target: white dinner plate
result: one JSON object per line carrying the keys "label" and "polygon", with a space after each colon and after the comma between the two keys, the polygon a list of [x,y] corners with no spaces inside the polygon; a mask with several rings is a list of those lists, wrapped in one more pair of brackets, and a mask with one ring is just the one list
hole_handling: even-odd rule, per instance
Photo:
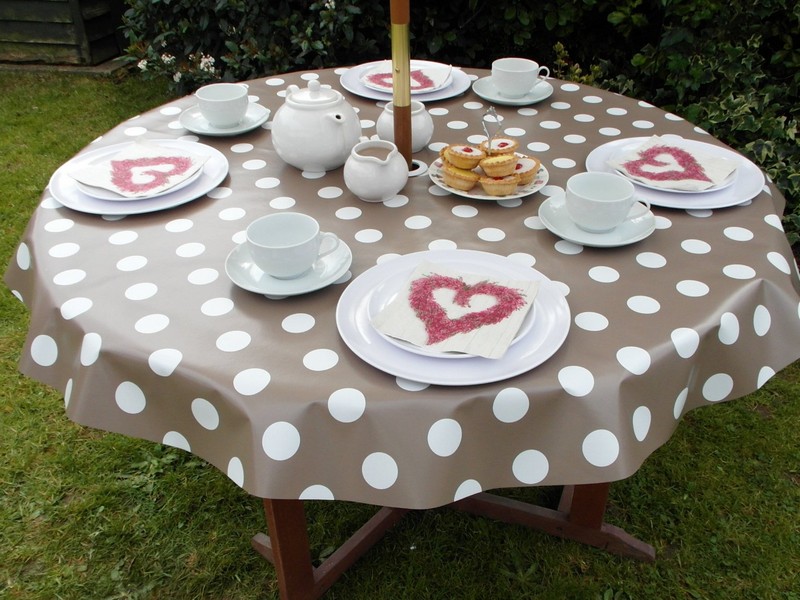
{"label": "white dinner plate", "polygon": [[563,199],[564,194],[546,199],[540,206],[538,216],[547,229],[556,235],[568,241],[585,246],[594,247],[616,247],[628,245],[645,239],[655,231],[655,217],[650,210],[643,211],[643,207],[640,203],[631,209],[629,218],[611,231],[599,233],[587,232],[576,225],[569,216]]}
{"label": "white dinner plate", "polygon": [[[141,200],[145,198],[139,197],[127,197],[110,190],[101,187],[91,186],[76,180],[78,189],[83,193],[96,199],[120,202],[125,202]],[[181,189],[195,182],[202,174],[202,166],[184,180],[171,187],[154,194],[147,196],[146,199],[150,199],[157,198]],[[107,159],[105,156],[93,161],[93,164],[100,163]]]}
{"label": "white dinner plate", "polygon": [[491,75],[475,81],[472,86],[473,91],[481,98],[495,104],[514,106],[523,106],[537,103],[546,99],[552,95],[554,91],[552,84],[545,80],[535,86],[532,91],[519,98],[508,98],[501,95],[497,90],[491,80]]}
{"label": "white dinner plate", "polygon": [[266,295],[285,296],[292,296],[309,293],[323,288],[333,283],[346,273],[352,262],[352,251],[342,240],[333,252],[317,260],[312,269],[299,277],[291,279],[278,279],[267,274],[256,265],[251,255],[248,245],[244,243],[237,246],[229,253],[225,265],[226,275],[238,286],[249,291]]}
{"label": "white dinner plate", "polygon": [[[452,83],[452,66],[441,63],[415,60],[411,62],[411,85],[410,94],[414,95],[430,93],[448,86]],[[361,84],[368,88],[386,93],[393,94],[392,69],[392,60],[387,60],[377,66],[372,70],[364,71],[361,76]],[[423,73],[425,69],[439,71],[441,75],[447,73],[440,83],[430,82],[433,84],[425,88],[415,87],[415,72]],[[389,80],[370,81],[370,77],[375,75],[379,75]]]}
{"label": "white dinner plate", "polygon": [[179,118],[180,125],[189,131],[201,135],[223,137],[239,135],[250,131],[264,124],[271,114],[269,109],[255,102],[250,102],[243,120],[239,125],[228,128],[220,128],[210,125],[201,112],[198,105],[189,108],[182,112]]}
{"label": "white dinner plate", "polygon": [[[665,135],[664,138],[690,147],[694,146],[706,152],[738,162],[737,176],[729,187],[692,194],[679,194],[642,185],[634,179],[630,179],[635,185],[637,198],[648,200],[652,206],[690,210],[695,209],[716,209],[738,205],[753,199],[762,191],[765,181],[764,175],[757,165],[740,154],[719,146],[682,138],[674,135]],[[642,144],[649,137],[635,137],[615,140],[602,145],[591,151],[587,157],[585,165],[588,171],[609,172],[619,174],[617,169],[608,164],[608,160],[623,148],[635,144]]]}
{"label": "white dinner plate", "polygon": [[525,185],[518,186],[515,193],[503,196],[494,196],[483,193],[483,189],[478,182],[470,191],[465,191],[454,188],[445,183],[442,173],[442,168],[443,164],[442,159],[437,159],[429,166],[428,173],[430,178],[437,186],[451,193],[467,198],[475,200],[501,201],[525,197],[536,192],[546,185],[549,179],[549,173],[542,163],[533,181]]}
{"label": "white dinner plate", "polygon": [[[375,61],[351,67],[341,74],[340,83],[345,90],[362,97],[375,100],[388,102],[393,100],[393,94],[369,88],[362,83],[361,78],[366,71],[376,67],[386,61]],[[457,96],[465,92],[470,88],[471,82],[470,76],[455,66],[452,71],[452,83],[431,92],[414,94],[415,99],[424,102],[428,102],[442,100]],[[424,61],[411,60],[412,67],[416,64],[441,64]]]}
{"label": "white dinner plate", "polygon": [[209,155],[201,170],[200,176],[188,185],[157,197],[127,200],[123,202],[96,198],[81,191],[77,182],[68,173],[80,163],[89,164],[101,158],[116,154],[131,142],[125,142],[92,150],[78,156],[59,167],[52,176],[48,185],[50,192],[54,199],[64,206],[85,213],[103,215],[131,215],[148,213],[172,208],[202,197],[221,183],[228,173],[229,165],[226,156],[216,149],[200,143],[181,140],[153,140],[153,142],[167,147],[182,149],[192,153]]}
{"label": "white dinner plate", "polygon": [[[432,384],[451,386],[475,385],[500,381],[526,372],[545,362],[560,348],[567,336],[571,322],[569,305],[557,285],[539,271],[516,263],[505,257],[480,251],[466,250],[436,250],[413,253],[387,260],[367,270],[352,281],[343,292],[337,305],[336,320],[340,335],[347,346],[365,362],[389,374],[409,380]],[[472,357],[467,364],[459,360],[448,360],[411,353],[386,341],[370,324],[370,309],[374,295],[381,293],[381,286],[411,271],[422,261],[437,263],[456,270],[507,279],[534,279],[540,281],[539,291],[534,301],[535,316],[531,329],[499,359]]]}

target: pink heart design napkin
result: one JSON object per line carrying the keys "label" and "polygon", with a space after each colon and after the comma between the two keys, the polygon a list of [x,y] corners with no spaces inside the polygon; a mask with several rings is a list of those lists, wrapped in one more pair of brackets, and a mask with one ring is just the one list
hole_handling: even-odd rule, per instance
{"label": "pink heart design napkin", "polygon": [[[450,78],[453,67],[445,66],[426,66],[422,67],[416,66],[412,62],[410,74],[410,93],[422,93],[436,90],[444,86]],[[389,93],[393,92],[393,69],[391,61],[384,61],[378,65],[369,69],[361,75],[361,83],[368,87]]]}
{"label": "pink heart design napkin", "polygon": [[181,183],[196,173],[209,157],[192,153],[172,146],[162,145],[155,142],[137,140],[112,156],[96,163],[81,166],[70,173],[73,178],[86,185],[111,190],[126,198],[145,198],[170,189]]}
{"label": "pink heart design napkin", "polygon": [[440,265],[423,262],[415,270],[398,293],[372,320],[372,325],[384,334],[436,352],[457,352],[490,358],[501,358],[515,338],[537,295],[539,282],[534,280],[495,280],[483,275],[457,272]]}
{"label": "pink heart design napkin", "polygon": [[611,157],[608,164],[630,178],[658,188],[689,191],[701,191],[721,185],[736,169],[738,165],[735,161],[703,151],[677,141],[668,141],[658,136],[653,136],[636,148]]}

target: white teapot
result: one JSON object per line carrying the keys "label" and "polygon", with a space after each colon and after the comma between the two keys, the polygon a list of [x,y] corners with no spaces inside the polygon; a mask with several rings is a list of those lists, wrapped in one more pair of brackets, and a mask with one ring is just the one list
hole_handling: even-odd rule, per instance
{"label": "white teapot", "polygon": [[375,138],[371,139],[361,138],[363,140],[354,146],[350,155],[345,164],[343,172],[344,180],[348,189],[361,199],[368,202],[382,202],[393,198],[406,185],[409,175],[408,163],[393,143]]}
{"label": "white teapot", "polygon": [[328,171],[342,166],[350,155],[351,150],[359,140],[361,132],[360,121],[354,109],[344,98],[342,94],[332,88],[322,87],[318,80],[310,80],[307,88],[301,89],[295,85],[288,86],[285,102],[276,112],[271,129],[274,149],[282,160],[298,169],[310,171]]}

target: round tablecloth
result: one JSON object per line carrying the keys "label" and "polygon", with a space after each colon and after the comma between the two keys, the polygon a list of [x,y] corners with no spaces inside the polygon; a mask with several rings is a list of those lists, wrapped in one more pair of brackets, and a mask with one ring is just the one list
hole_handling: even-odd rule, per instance
{"label": "round tablecloth", "polygon": [[[632,475],[646,457],[667,440],[686,411],[747,395],[800,355],[800,308],[797,269],[780,223],[784,200],[771,184],[745,204],[723,209],[682,210],[654,207],[656,230],[641,242],[618,248],[592,248],[559,239],[545,228],[537,213],[542,201],[562,191],[568,176],[585,170],[586,156],[600,145],[622,138],[669,134],[720,144],[691,124],[643,102],[553,78],[554,94],[537,104],[519,107],[495,106],[506,134],[520,140],[520,151],[539,157],[549,173],[549,182],[540,192],[518,200],[476,201],[448,194],[425,175],[411,179],[398,196],[384,203],[363,203],[346,189],[341,168],[327,173],[303,173],[281,161],[273,149],[268,125],[236,137],[199,137],[182,128],[178,116],[195,102],[188,96],[122,123],[85,150],[137,139],[197,139],[223,152],[229,162],[229,175],[208,195],[183,205],[136,216],[98,216],[64,208],[46,190],[6,275],[6,282],[31,311],[31,325],[21,364],[24,373],[64,391],[67,415],[78,423],[172,445],[204,457],[245,490],[260,497],[351,500],[387,506],[430,508],[491,488],[612,481]],[[526,373],[498,382],[466,386],[430,385],[388,375],[359,359],[340,339],[334,315],[341,292],[368,268],[399,255],[434,249],[483,250],[536,269],[555,281],[569,303],[571,323],[565,343],[549,360]],[[272,298],[239,289],[226,276],[224,261],[254,217],[286,209],[310,214],[353,249],[353,265],[334,285],[306,295]],[[414,157],[430,164],[443,144],[480,141],[487,102],[471,92],[428,104],[435,128],[430,146]],[[276,113],[288,84],[317,79],[340,90],[341,68],[248,81],[251,98]],[[364,135],[373,135],[382,104],[344,92],[358,112]],[[473,80],[488,73],[467,70]]]}

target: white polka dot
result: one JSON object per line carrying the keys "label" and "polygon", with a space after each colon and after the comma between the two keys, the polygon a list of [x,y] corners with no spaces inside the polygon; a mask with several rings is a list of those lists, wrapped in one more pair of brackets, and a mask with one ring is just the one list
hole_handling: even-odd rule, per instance
{"label": "white polka dot", "polygon": [[223,297],[219,297],[208,300],[202,304],[201,309],[202,314],[212,317],[221,316],[227,314],[233,310],[234,304],[231,299]]}
{"label": "white polka dot", "polygon": [[521,482],[525,484],[536,484],[544,480],[549,471],[549,462],[546,456],[542,452],[533,449],[529,449],[522,452],[516,456],[512,464],[512,471],[515,477]]}
{"label": "white polka dot", "polygon": [[342,188],[335,186],[327,186],[320,189],[317,193],[320,198],[331,199],[340,197],[344,192]]}
{"label": "white polka dot", "polygon": [[582,451],[585,458],[592,465],[598,467],[607,467],[614,463],[618,458],[620,449],[617,437],[611,431],[601,429],[594,431],[587,435],[582,444]]}
{"label": "white polka dot", "polygon": [[640,406],[634,411],[632,423],[634,434],[637,440],[641,442],[645,439],[649,431],[652,417],[651,412],[646,406]]}
{"label": "white polka dot", "polygon": [[219,277],[219,273],[216,269],[210,268],[201,268],[191,272],[186,279],[192,284],[197,285],[206,285],[214,282]]}
{"label": "white polka dot", "polygon": [[253,144],[247,143],[239,143],[231,146],[230,150],[235,153],[246,153],[252,151],[254,148]]}
{"label": "white polka dot", "polygon": [[606,110],[607,114],[615,116],[621,116],[626,115],[628,111],[623,108],[619,108],[613,107]]}
{"label": "white polka dot", "polygon": [[203,398],[195,398],[191,404],[191,412],[197,422],[204,428],[208,430],[214,430],[218,428],[220,420],[218,411],[212,403]]}
{"label": "white polka dot", "polygon": [[[436,116],[443,116],[448,114],[449,110],[443,107],[437,107],[428,110],[429,114]],[[479,109],[483,107],[483,104],[479,102],[465,102],[464,107],[468,109],[473,110]]]}
{"label": "white polka dot", "polygon": [[529,267],[533,267],[536,262],[536,258],[532,255],[528,253],[520,252],[508,254],[508,259],[514,263],[520,265]]}
{"label": "white polka dot", "polygon": [[344,220],[353,220],[359,218],[362,214],[362,209],[355,207],[345,207],[337,210],[335,214],[337,218]]}
{"label": "white polka dot", "polygon": [[412,392],[416,392],[421,391],[426,389],[431,386],[426,383],[411,380],[399,377],[398,376],[395,380],[397,386],[402,389],[406,391]]}
{"label": "white polka dot", "polygon": [[782,272],[787,275],[791,274],[791,268],[788,261],[783,255],[778,252],[771,251],[767,254],[767,258],[770,263],[775,267]]}
{"label": "white polka dot", "polygon": [[279,197],[272,199],[269,203],[270,207],[277,210],[281,210],[291,208],[295,206],[296,202],[294,198],[288,197]]}
{"label": "white polka dot", "polygon": [[594,104],[598,104],[603,102],[602,98],[598,96],[594,95],[588,95],[583,98],[583,101],[587,103]]}
{"label": "white polka dot", "polygon": [[702,390],[703,397],[710,402],[718,402],[724,400],[731,392],[733,388],[733,380],[728,374],[722,373],[718,373],[708,378],[704,384]]}
{"label": "white polka dot", "polygon": [[553,102],[549,105],[553,108],[559,110],[566,110],[570,108],[571,108],[571,104],[566,102]]}
{"label": "white polka dot", "polygon": [[600,134],[608,137],[612,137],[620,135],[621,131],[619,129],[611,127],[604,127],[599,129]]}
{"label": "white polka dot", "polygon": [[693,280],[684,280],[679,282],[676,286],[677,291],[681,294],[688,297],[701,297],[709,293],[710,289],[707,285],[701,282]]}
{"label": "white polka dot", "polygon": [[548,120],[544,120],[539,123],[540,127],[544,129],[552,130],[557,129],[561,127],[561,123],[557,121]]}
{"label": "white polka dot", "polygon": [[688,396],[688,388],[684,388],[679,394],[676,398],[673,408],[673,415],[675,420],[679,419],[684,409],[686,400]]}
{"label": "white polka dot", "polygon": [[189,219],[176,219],[168,222],[165,226],[165,230],[172,233],[179,233],[187,231],[193,227],[193,222]]}
{"label": "white polka dot", "polygon": [[660,304],[656,299],[642,295],[634,296],[628,299],[627,306],[633,311],[640,314],[656,314],[661,308]]}
{"label": "white polka dot", "polygon": [[237,457],[232,457],[228,463],[226,473],[229,478],[240,487],[242,487],[244,483],[244,469],[241,460]]}
{"label": "white polka dot", "polygon": [[784,231],[780,216],[776,214],[772,213],[765,216],[764,221],[769,225],[782,232]]}
{"label": "white polka dot", "polygon": [[664,256],[654,252],[644,252],[637,254],[636,259],[637,263],[642,266],[648,268],[661,268],[668,264]]}
{"label": "white polka dot", "polygon": [[243,331],[234,330],[223,333],[216,339],[216,346],[220,351],[227,352],[235,352],[240,351],[248,347],[251,341],[251,335]]}
{"label": "white polka dot", "polygon": [[58,355],[58,345],[52,337],[45,335],[38,335],[32,342],[30,351],[31,357],[38,365],[46,367],[52,366],[56,362]]}
{"label": "white polka dot", "polygon": [[271,378],[270,373],[264,369],[256,368],[251,368],[239,372],[234,378],[233,385],[235,390],[240,394],[246,396],[252,396],[258,394],[269,385]]}
{"label": "white polka dot", "polygon": [[202,255],[205,250],[205,245],[201,243],[197,242],[183,244],[176,249],[176,255],[183,258],[191,258],[196,257]]}
{"label": "white polka dot", "polygon": [[48,252],[49,255],[54,258],[65,258],[73,256],[79,252],[80,248],[79,244],[70,242],[68,243],[64,243],[58,244],[50,248]]}
{"label": "white polka dot", "polygon": [[769,331],[771,324],[771,316],[769,310],[764,305],[760,305],[755,308],[753,319],[753,325],[755,333],[759,336],[765,336]]}
{"label": "white polka dot", "polygon": [[676,350],[679,356],[683,358],[689,358],[693,356],[699,347],[700,337],[698,333],[694,329],[688,328],[676,328],[671,333],[671,339]]}
{"label": "white polka dot", "polygon": [[757,379],[757,385],[759,389],[768,382],[776,373],[771,367],[765,366],[760,369]]}
{"label": "white polka dot", "polygon": [[307,488],[302,491],[298,499],[303,500],[334,500],[334,496],[331,490],[325,486],[318,484],[307,487]]}
{"label": "white polka dot", "polygon": [[219,212],[219,217],[221,220],[229,222],[239,220],[246,216],[246,212],[244,209],[237,207],[230,207],[232,208],[227,208]]}
{"label": "white polka dot", "polygon": [[31,265],[31,257],[29,248],[26,243],[21,243],[18,247],[15,257],[16,259],[17,265],[20,269],[24,271],[29,269]]}
{"label": "white polka dot", "polygon": [[470,218],[474,217],[478,214],[478,210],[476,207],[467,205],[457,205],[451,209],[451,212],[454,216],[464,218]]}
{"label": "white polka dot", "polygon": [[740,329],[738,319],[734,313],[726,312],[720,317],[720,326],[718,336],[721,343],[728,345],[732,345],[738,340]]}
{"label": "white polka dot", "polygon": [[530,406],[530,402],[526,393],[522,389],[510,387],[502,390],[495,396],[492,407],[493,415],[500,421],[504,423],[511,423],[516,422],[523,418],[527,413]]}
{"label": "white polka dot", "polygon": [[45,224],[44,229],[51,233],[61,233],[66,231],[70,229],[74,226],[74,221],[70,219],[55,219]]}
{"label": "white polka dot", "polygon": [[157,286],[154,283],[144,282],[143,283],[135,284],[127,288],[125,292],[125,297],[130,300],[138,301],[150,298],[156,294],[158,290]]}
{"label": "white polka dot", "polygon": [[413,230],[419,230],[424,229],[429,227],[433,223],[429,217],[420,215],[416,215],[408,218],[405,222],[406,228]]}
{"label": "white polka dot", "polygon": [[61,286],[69,286],[81,282],[88,275],[83,269],[71,269],[69,270],[63,271],[57,274],[53,278],[53,284]]}
{"label": "white polka dot", "polygon": [[577,163],[573,159],[565,158],[556,158],[552,160],[552,165],[557,168],[570,169],[575,167]]}
{"label": "white polka dot", "polygon": [[537,153],[541,153],[546,152],[550,149],[550,145],[544,142],[532,142],[527,145],[527,148],[532,152]]}
{"label": "white polka dot", "polygon": [[457,244],[450,240],[440,240],[432,240],[428,245],[428,250],[450,250],[457,249]]}
{"label": "white polka dot", "polygon": [[650,354],[643,348],[631,346],[626,346],[617,351],[616,357],[618,361],[626,370],[635,375],[642,375],[650,368],[651,362]]}
{"label": "white polka dot", "polygon": [[462,130],[467,128],[470,125],[464,121],[456,120],[447,122],[447,128],[455,130]]}
{"label": "white polka dot", "polygon": [[352,423],[359,419],[364,413],[366,409],[366,399],[364,395],[361,391],[354,388],[342,388],[332,393],[328,399],[328,411],[334,419],[343,423]]}
{"label": "white polka dot", "polygon": [[143,135],[147,133],[147,128],[139,126],[135,126],[133,127],[129,127],[124,130],[124,134],[131,137],[137,137]]}
{"label": "white polka dot", "polygon": [[381,240],[383,236],[379,230],[371,229],[365,229],[357,232],[354,237],[358,241],[362,243],[373,243],[377,242]]}
{"label": "white polka dot", "polygon": [[744,280],[752,279],[757,274],[753,268],[746,265],[736,264],[724,266],[722,270],[725,275],[733,279]]}
{"label": "white polka dot", "polygon": [[754,236],[752,232],[745,228],[736,226],[738,227],[726,227],[723,231],[724,235],[730,239],[736,241],[747,241],[752,240]]}
{"label": "white polka dot", "polygon": [[146,257],[142,256],[129,256],[118,261],[116,265],[117,269],[124,272],[132,272],[141,269],[146,266],[148,261]]}
{"label": "white polka dot", "polygon": [[137,385],[129,381],[121,383],[116,389],[115,394],[115,402],[122,411],[129,414],[140,414],[146,407],[146,399],[144,393]]}
{"label": "white polka dot", "polygon": [[207,196],[213,199],[223,199],[228,197],[232,195],[233,191],[230,187],[218,187],[207,192]]}
{"label": "white polka dot", "polygon": [[489,241],[494,242],[501,241],[506,238],[505,232],[497,228],[487,227],[488,228],[483,228],[478,231],[478,237],[485,241]]}
{"label": "white polka dot", "polygon": [[70,403],[73,387],[73,379],[69,379],[65,388],[64,397],[64,403],[65,409],[68,409]]}
{"label": "white polka dot", "polygon": [[445,457],[450,456],[455,453],[460,445],[462,437],[462,429],[458,422],[452,419],[445,418],[435,422],[430,428],[428,432],[427,439],[428,445],[432,452],[438,456]]}
{"label": "white polka dot", "polygon": [[86,333],[83,338],[80,351],[80,361],[82,366],[90,366],[95,363],[99,356],[102,345],[102,339],[100,335],[96,333]]}
{"label": "white polka dot", "polygon": [[283,330],[290,333],[303,333],[308,331],[314,327],[315,323],[315,319],[312,315],[305,313],[295,313],[284,318],[281,324]]}
{"label": "white polka dot", "polygon": [[339,358],[338,354],[334,351],[329,349],[316,349],[306,354],[303,358],[303,363],[306,368],[313,371],[324,371],[335,367],[338,362]]}
{"label": "white polka dot", "polygon": [[179,350],[170,348],[165,348],[152,352],[148,359],[148,364],[152,371],[159,376],[166,377],[171,375],[182,361],[183,355]]}
{"label": "white polka dot", "polygon": [[301,176],[306,179],[313,180],[322,178],[326,175],[326,171],[305,171],[305,170],[301,172]]}
{"label": "white polka dot", "polygon": [[572,134],[564,136],[564,140],[568,143],[573,144],[578,144],[585,143],[586,139],[583,135]]}
{"label": "white polka dot", "polygon": [[267,164],[265,160],[259,159],[254,159],[243,162],[242,167],[246,170],[257,170],[265,168]]}
{"label": "white polka dot", "polygon": [[294,456],[298,450],[300,445],[300,435],[297,429],[291,424],[285,421],[281,421],[271,424],[265,431],[262,437],[262,447],[266,455],[270,458],[277,461],[284,461]]}
{"label": "white polka dot", "polygon": [[580,86],[576,84],[572,83],[565,83],[560,86],[563,91],[572,92],[574,92],[580,90]]}
{"label": "white polka dot", "polygon": [[454,495],[453,502],[457,501],[481,492],[482,488],[479,482],[473,479],[468,479],[461,483],[458,487]]}
{"label": "white polka dot", "polygon": [[588,273],[589,277],[594,280],[601,283],[611,283],[617,281],[620,276],[618,270],[605,266],[598,266],[590,269]]}
{"label": "white polka dot", "polygon": [[61,317],[66,320],[70,320],[83,314],[90,310],[94,304],[90,299],[83,297],[77,297],[68,300],[63,303],[60,308]]}
{"label": "white polka dot", "polygon": [[522,222],[526,227],[533,230],[542,230],[546,229],[546,227],[538,216],[531,216],[533,217],[528,217]]}
{"label": "white polka dot", "polygon": [[634,127],[641,129],[651,129],[654,127],[654,123],[650,121],[644,120],[637,120],[632,123]]}
{"label": "white polka dot", "polygon": [[150,334],[159,332],[165,329],[169,324],[170,320],[166,315],[160,314],[150,314],[141,318],[135,323],[134,327],[137,332],[144,334]]}
{"label": "white polka dot", "polygon": [[603,315],[599,313],[586,311],[575,316],[575,324],[582,329],[595,332],[604,330],[608,327],[609,323],[608,319]]}
{"label": "white polka dot", "polygon": [[170,431],[165,434],[162,440],[164,444],[190,452],[191,448],[190,444],[185,436],[176,431]]}
{"label": "white polka dot", "polygon": [[595,119],[595,117],[591,115],[587,114],[580,113],[575,115],[574,115],[573,119],[578,122],[584,123],[593,122]]}
{"label": "white polka dot", "polygon": [[270,189],[280,186],[280,179],[273,177],[265,177],[259,179],[255,182],[255,186],[260,189]]}
{"label": "white polka dot", "polygon": [[366,457],[362,464],[362,475],[367,484],[376,489],[386,489],[392,486],[396,482],[398,475],[398,468],[394,459],[388,454],[381,452],[374,452]]}
{"label": "white polka dot", "polygon": [[113,245],[126,245],[132,243],[138,239],[139,235],[136,231],[125,230],[127,231],[122,231],[116,232],[110,236],[109,235],[108,241]]}
{"label": "white polka dot", "polygon": [[594,378],[592,374],[588,369],[578,366],[569,366],[561,369],[558,374],[558,380],[563,389],[569,394],[573,396],[580,397],[585,396],[591,392],[594,386]]}

